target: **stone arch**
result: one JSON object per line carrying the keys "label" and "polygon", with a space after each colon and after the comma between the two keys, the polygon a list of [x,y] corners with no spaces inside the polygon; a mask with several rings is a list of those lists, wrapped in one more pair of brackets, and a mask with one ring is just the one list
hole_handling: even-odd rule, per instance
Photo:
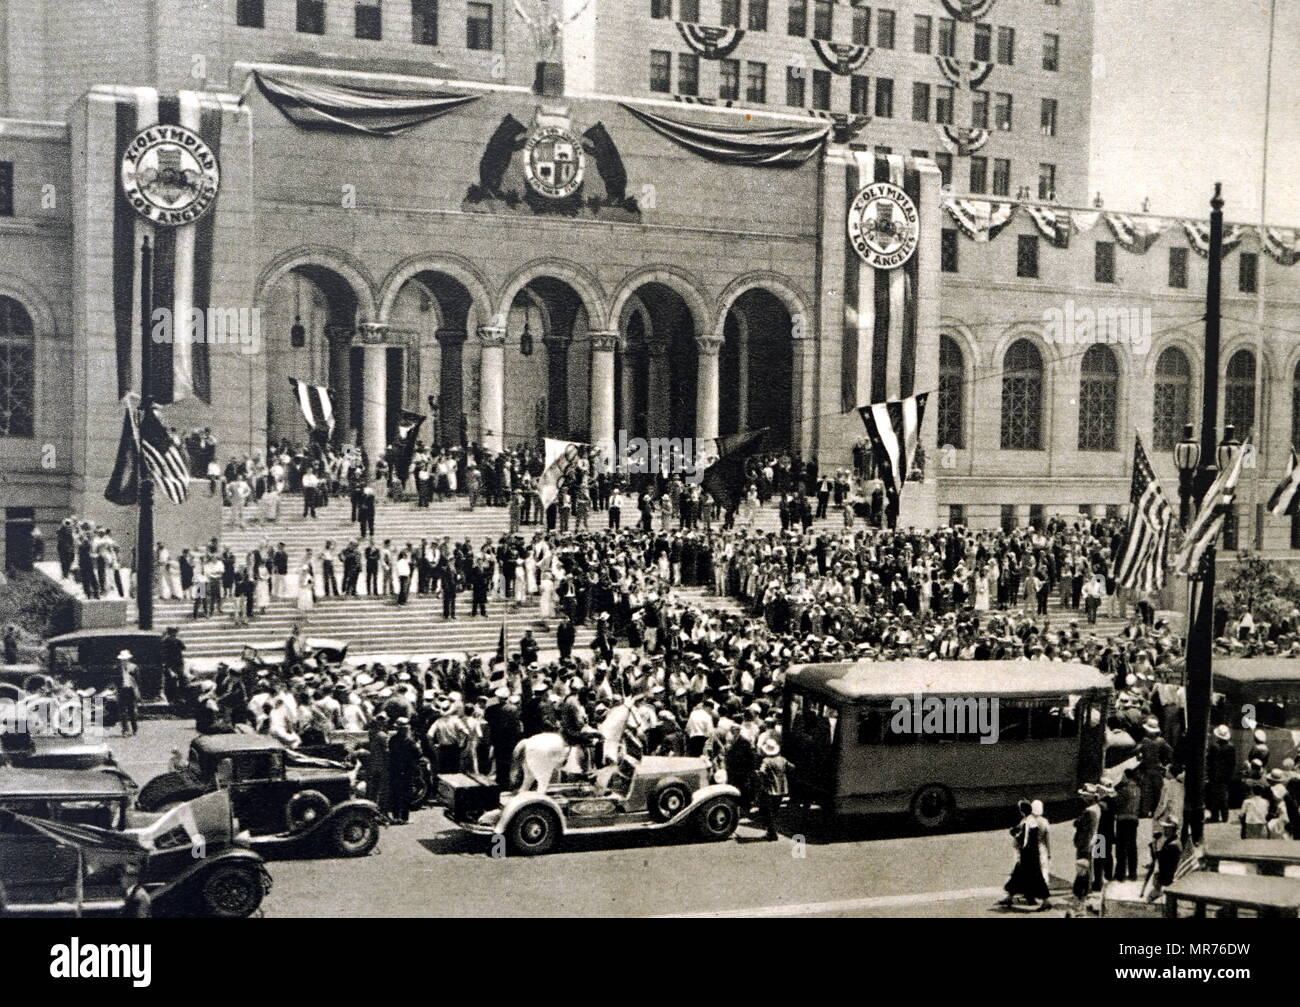
{"label": "stone arch", "polygon": [[511,307],[518,293],[533,280],[548,277],[568,284],[577,295],[586,312],[589,326],[594,329],[610,317],[607,309],[608,299],[602,285],[595,275],[583,267],[570,261],[554,258],[542,258],[530,261],[514,273],[504,285],[496,300],[497,312],[491,317],[503,320],[508,318]]}
{"label": "stone arch", "polygon": [[459,282],[469,294],[481,324],[486,324],[492,315],[492,300],[489,282],[479,269],[469,260],[451,253],[433,253],[410,256],[394,266],[383,281],[378,298],[378,321],[387,322],[399,294],[405,284],[422,273],[441,273]]}
{"label": "stone arch", "polygon": [[630,306],[639,301],[638,292],[646,284],[656,283],[668,288],[680,296],[690,309],[697,333],[709,332],[712,316],[709,306],[709,299],[702,287],[691,275],[675,267],[663,265],[654,265],[637,270],[622,281],[612,303],[608,328],[612,331],[621,331]]}
{"label": "stone arch", "polygon": [[272,261],[261,273],[255,286],[254,304],[261,304],[268,291],[283,277],[297,267],[312,266],[332,271],[342,278],[352,290],[357,300],[359,321],[377,319],[375,285],[366,268],[346,252],[326,246],[305,245],[285,252]]}
{"label": "stone arch", "polygon": [[25,309],[33,324],[35,338],[55,336],[60,335],[54,312],[49,302],[37,289],[26,281],[10,274],[0,273],[0,296],[7,296],[18,302]]}
{"label": "stone arch", "polygon": [[766,290],[783,302],[790,315],[793,329],[798,329],[802,319],[803,331],[796,339],[806,335],[814,328],[809,300],[793,281],[777,273],[764,271],[755,271],[736,278],[724,289],[718,300],[718,309],[715,313],[713,331],[718,338],[725,338],[725,325],[728,314],[739,297],[751,289],[759,288]]}

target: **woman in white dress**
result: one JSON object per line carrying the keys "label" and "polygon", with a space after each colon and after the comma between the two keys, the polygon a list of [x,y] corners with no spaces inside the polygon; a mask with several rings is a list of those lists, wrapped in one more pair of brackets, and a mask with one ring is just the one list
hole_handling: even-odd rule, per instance
{"label": "woman in white dress", "polygon": [[523,589],[526,597],[538,593],[538,562],[535,547],[526,554],[524,565]]}
{"label": "woman in white dress", "polygon": [[315,597],[315,576],[311,552],[309,549],[304,562],[298,573],[298,584],[297,605],[298,611],[309,611],[314,607]]}
{"label": "woman in white dress", "polygon": [[540,589],[539,614],[541,619],[546,620],[555,618],[555,582],[551,571],[549,567],[542,570]]}
{"label": "woman in white dress", "polygon": [[989,578],[985,572],[981,571],[974,577],[974,601],[973,606],[976,611],[990,611],[990,583]]}
{"label": "woman in white dress", "polygon": [[264,613],[268,610],[271,601],[270,582],[270,569],[264,562],[259,568],[254,593],[254,607],[260,613]]}

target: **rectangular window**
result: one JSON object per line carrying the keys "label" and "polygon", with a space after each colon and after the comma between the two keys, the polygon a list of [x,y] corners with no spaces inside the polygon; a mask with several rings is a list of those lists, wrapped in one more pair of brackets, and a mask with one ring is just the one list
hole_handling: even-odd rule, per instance
{"label": "rectangular window", "polygon": [[1059,35],[1052,33],[1044,33],[1043,37],[1042,58],[1042,67],[1044,71],[1056,72],[1059,68]]}
{"label": "rectangular window", "polygon": [[1041,100],[1040,117],[1040,127],[1043,135],[1051,137],[1057,136],[1057,99],[1045,98]]}
{"label": "rectangular window", "polygon": [[1242,252],[1239,259],[1239,291],[1243,293],[1255,293],[1257,289],[1258,258],[1256,254]]}
{"label": "rectangular window", "polygon": [[870,45],[871,8],[863,6],[856,6],[852,9],[851,32],[851,38],[854,45]]}
{"label": "rectangular window", "polygon": [[928,122],[930,118],[930,84],[921,82],[914,82],[912,100],[912,120],[919,122]]}
{"label": "rectangular window", "polygon": [[672,15],[672,0],[651,0],[651,17],[655,19],[671,19]]}
{"label": "rectangular window", "polygon": [[877,10],[877,44],[878,48],[891,50],[895,48],[895,30],[896,16],[894,11],[886,9]]}
{"label": "rectangular window", "polygon": [[873,149],[874,153],[886,155],[893,153],[893,149],[891,146],[883,145],[876,145]]}
{"label": "rectangular window", "polygon": [[1001,158],[994,158],[992,190],[994,196],[1009,196],[1011,164],[1009,159]]}
{"label": "rectangular window", "polygon": [[949,514],[949,526],[954,527],[965,526],[965,504],[950,504],[948,508]]}
{"label": "rectangular window", "polygon": [[738,60],[732,59],[723,59],[719,61],[719,90],[718,97],[723,100],[739,100],[740,94],[740,64]]}
{"label": "rectangular window", "polygon": [[1228,508],[1224,514],[1223,529],[1223,552],[1236,551],[1239,547],[1239,516],[1238,509],[1235,505]]}
{"label": "rectangular window", "polygon": [[850,83],[850,113],[856,115],[870,115],[869,94],[869,77],[865,75],[852,75]]}
{"label": "rectangular window", "polygon": [[930,54],[932,43],[932,19],[929,15],[917,14],[914,17],[914,35],[913,42],[914,52],[924,54]]}
{"label": "rectangular window", "polygon": [[955,228],[942,228],[941,233],[941,268],[943,272],[955,273],[959,272],[959,256],[958,233]]}
{"label": "rectangular window", "polygon": [[750,0],[748,16],[748,28],[753,31],[766,31],[768,27],[768,0]]}
{"label": "rectangular window", "polygon": [[700,21],[700,15],[699,0],[680,0],[679,5],[679,19],[684,22],[697,23]]}
{"label": "rectangular window", "polygon": [[953,19],[947,18],[940,18],[938,22],[937,54],[952,57],[956,55],[955,38],[955,23]]}
{"label": "rectangular window", "polygon": [[978,61],[989,62],[992,58],[992,26],[982,23],[976,23],[974,27],[973,40],[973,58]]}
{"label": "rectangular window", "polygon": [[765,63],[753,62],[746,62],[746,100],[751,103],[765,104],[767,100],[767,67]]}
{"label": "rectangular window", "polygon": [[1115,283],[1115,246],[1113,242],[1097,241],[1095,247],[1094,281],[1100,283]]}
{"label": "rectangular window", "polygon": [[807,36],[807,0],[788,0],[788,14],[787,33],[792,36]]}
{"label": "rectangular window", "polygon": [[740,0],[721,0],[720,7],[720,24],[725,27],[740,27],[740,19],[741,13],[740,6]]}
{"label": "rectangular window", "polygon": [[833,0],[815,0],[814,11],[814,23],[813,34],[816,39],[828,41],[833,38],[833,20],[834,4]]}
{"label": "rectangular window", "polygon": [[929,151],[918,149],[911,149],[910,154],[913,158],[924,159],[929,157]]}
{"label": "rectangular window", "polygon": [[1017,276],[1023,278],[1037,278],[1039,274],[1038,255],[1038,235],[1018,235],[1017,240]]}
{"label": "rectangular window", "polygon": [[1039,163],[1038,197],[1040,200],[1049,201],[1055,198],[1056,186],[1056,168],[1055,164]]}
{"label": "rectangular window", "polygon": [[296,30],[301,33],[321,35],[325,34],[325,0],[297,0],[296,9]]}
{"label": "rectangular window", "polygon": [[412,39],[415,44],[434,46],[439,45],[438,26],[438,0],[412,0]]}
{"label": "rectangular window", "polygon": [[889,78],[876,78],[875,92],[874,113],[877,118],[893,118],[893,80]]}
{"label": "rectangular window", "polygon": [[947,85],[938,85],[935,89],[935,105],[934,114],[935,122],[941,124],[953,124],[955,100],[955,90],[953,86]]}
{"label": "rectangular window", "polygon": [[14,204],[14,162],[2,161],[0,165],[0,217],[11,217],[15,215]]}
{"label": "rectangular window", "polygon": [[805,92],[806,70],[803,66],[789,66],[786,72],[786,104],[794,107],[805,108]]}
{"label": "rectangular window", "polygon": [[1011,131],[1013,114],[1012,105],[1012,95],[1008,93],[996,93],[994,100],[994,124],[996,129],[1002,131]]}
{"label": "rectangular window", "polygon": [[976,128],[987,129],[989,124],[989,93],[984,91],[973,91],[971,99],[971,125]]}
{"label": "rectangular window", "polygon": [[945,186],[952,186],[953,156],[950,152],[936,152],[934,156],[934,160],[940,171],[941,175],[941,184]]}
{"label": "rectangular window", "polygon": [[1015,37],[1015,28],[1002,26],[998,28],[997,37],[997,63],[1003,65],[1014,65]]}
{"label": "rectangular window", "polygon": [[1169,251],[1168,276],[1168,286],[1177,289],[1186,289],[1188,285],[1188,249],[1184,247],[1171,247]]}
{"label": "rectangular window", "polygon": [[238,27],[255,28],[260,29],[264,27],[264,0],[237,0],[236,9],[236,23]]}
{"label": "rectangular window", "polygon": [[987,172],[988,162],[986,156],[972,155],[970,159],[969,190],[972,194],[984,194],[987,190]]}
{"label": "rectangular window", "polygon": [[[1029,510],[1029,525],[1034,528],[1040,529],[1044,527],[1045,521],[1045,506],[1041,504],[1031,504]],[[1036,732],[1034,734],[1035,737],[1043,736]]]}
{"label": "rectangular window", "polygon": [[677,93],[690,96],[699,96],[699,75],[700,61],[698,55],[681,53],[677,55],[678,67],[677,81],[678,79]]}
{"label": "rectangular window", "polygon": [[650,54],[650,91],[668,94],[671,90],[671,53],[659,50],[652,50]]}
{"label": "rectangular window", "polygon": [[823,70],[812,70],[812,108],[820,110],[829,110],[831,105],[831,75],[829,71]]}
{"label": "rectangular window", "polygon": [[1300,549],[1300,510],[1291,515],[1290,526],[1290,549]]}
{"label": "rectangular window", "polygon": [[493,49],[493,6],[489,3],[480,3],[470,2],[467,8],[467,19],[466,44],[468,49],[473,50],[485,51]]}
{"label": "rectangular window", "polygon": [[1002,504],[1000,510],[1000,524],[1003,531],[1013,531],[1016,527],[1016,506],[1013,504]]}
{"label": "rectangular window", "polygon": [[354,5],[355,27],[355,37],[362,40],[378,41],[382,40],[382,14],[380,5],[376,2],[358,3]]}

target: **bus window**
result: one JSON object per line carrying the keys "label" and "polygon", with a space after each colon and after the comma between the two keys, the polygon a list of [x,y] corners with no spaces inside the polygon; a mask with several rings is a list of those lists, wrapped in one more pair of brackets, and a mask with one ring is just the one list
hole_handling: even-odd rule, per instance
{"label": "bus window", "polygon": [[870,709],[860,714],[858,724],[858,744],[863,745],[896,744],[907,739],[910,735],[900,737],[890,730],[891,713],[889,709]]}
{"label": "bus window", "polygon": [[1036,706],[1029,711],[1029,724],[1030,736],[1035,740],[1043,740],[1059,738],[1061,734],[1061,708],[1057,706]]}
{"label": "bus window", "polygon": [[1020,702],[1003,700],[999,705],[998,722],[998,737],[1000,741],[1022,741],[1029,740],[1030,710]]}

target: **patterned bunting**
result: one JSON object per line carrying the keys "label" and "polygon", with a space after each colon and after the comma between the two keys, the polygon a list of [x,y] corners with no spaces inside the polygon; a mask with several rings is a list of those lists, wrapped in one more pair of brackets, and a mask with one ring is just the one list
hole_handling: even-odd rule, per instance
{"label": "patterned bunting", "polygon": [[981,149],[987,144],[990,134],[988,130],[975,127],[962,127],[945,124],[937,127],[938,134],[950,152],[954,153],[960,156],[967,156]]}
{"label": "patterned bunting", "polygon": [[1042,236],[1055,248],[1068,248],[1073,224],[1070,211],[1040,204],[1021,204],[1029,215]]}
{"label": "patterned bunting", "polygon": [[992,61],[963,61],[951,56],[936,55],[935,59],[941,73],[948,82],[958,88],[966,84],[973,90],[978,88],[987,80],[995,65]]}
{"label": "patterned bunting", "polygon": [[959,21],[966,22],[972,22],[986,17],[993,7],[996,0],[942,0],[944,7],[952,17]]}
{"label": "patterned bunting", "polygon": [[866,64],[873,51],[871,47],[812,39],[811,43],[822,63],[833,72],[842,76],[847,76],[857,72]]}
{"label": "patterned bunting", "polygon": [[[1210,224],[1197,221],[1185,220],[1181,222],[1190,247],[1202,258],[1208,258],[1210,241]],[[1240,244],[1245,234],[1245,229],[1236,225],[1225,225],[1222,246],[1222,256],[1226,256]]]}
{"label": "patterned bunting", "polygon": [[811,123],[807,126],[781,127],[731,127],[686,122],[666,117],[623,103],[621,107],[657,133],[700,156],[725,164],[765,167],[795,168],[809,159],[823,147],[832,130],[831,123]]}
{"label": "patterned bunting", "polygon": [[1169,226],[1164,221],[1154,218],[1136,218],[1124,214],[1105,212],[1103,216],[1116,238],[1119,245],[1127,251],[1136,254],[1145,254]]}
{"label": "patterned bunting", "polygon": [[1260,242],[1263,249],[1268,256],[1280,265],[1291,266],[1300,260],[1300,231],[1264,227],[1259,230]]}
{"label": "patterned bunting", "polygon": [[998,236],[1012,220],[1018,207],[1017,203],[955,198],[944,202],[943,206],[962,232],[969,238],[978,242],[987,242]]}
{"label": "patterned bunting", "polygon": [[705,59],[718,60],[729,56],[741,42],[745,33],[740,28],[711,26],[680,21],[676,23],[679,32],[693,52]]}

